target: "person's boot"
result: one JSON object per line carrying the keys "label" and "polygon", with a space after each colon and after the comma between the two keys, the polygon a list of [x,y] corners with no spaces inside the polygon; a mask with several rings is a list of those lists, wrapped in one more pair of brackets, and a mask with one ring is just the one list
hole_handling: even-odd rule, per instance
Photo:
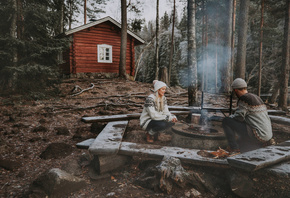
{"label": "person's boot", "polygon": [[146,141],[149,143],[153,143],[154,141],[154,136],[153,136],[148,133],[146,133]]}

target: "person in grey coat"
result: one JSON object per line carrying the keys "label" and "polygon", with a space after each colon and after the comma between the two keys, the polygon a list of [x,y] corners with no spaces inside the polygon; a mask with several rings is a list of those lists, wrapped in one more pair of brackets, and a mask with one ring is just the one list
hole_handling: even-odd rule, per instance
{"label": "person in grey coat", "polygon": [[236,133],[240,138],[241,142],[251,142],[257,145],[263,145],[268,144],[272,137],[273,136],[271,122],[267,112],[267,108],[266,106],[260,97],[247,91],[247,84],[242,78],[238,78],[233,81],[232,86],[233,91],[238,98],[237,108],[234,114],[228,117],[224,118],[222,123],[225,134],[228,141],[229,147],[230,152],[236,153],[240,153],[240,148],[236,140]]}

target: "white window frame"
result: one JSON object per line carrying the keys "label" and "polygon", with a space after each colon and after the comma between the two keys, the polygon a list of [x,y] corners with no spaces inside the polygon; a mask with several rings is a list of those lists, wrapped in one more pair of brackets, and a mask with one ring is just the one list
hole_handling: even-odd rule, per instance
{"label": "white window frame", "polygon": [[110,45],[105,44],[96,45],[98,46],[98,62],[105,63],[112,63],[112,46]]}

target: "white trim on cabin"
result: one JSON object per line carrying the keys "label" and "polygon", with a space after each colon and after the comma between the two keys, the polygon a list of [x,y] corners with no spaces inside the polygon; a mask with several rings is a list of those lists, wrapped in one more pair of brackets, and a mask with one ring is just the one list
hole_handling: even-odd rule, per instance
{"label": "white trim on cabin", "polygon": [[111,45],[103,44],[99,44],[101,45],[97,45],[98,52],[97,50],[98,58],[98,62],[105,63],[112,63],[112,47]]}
{"label": "white trim on cabin", "polygon": [[[83,25],[77,27],[73,29],[69,30],[65,32],[65,35],[69,35],[74,33],[85,29],[102,23],[108,21],[112,22],[114,24],[120,28],[121,28],[121,24],[119,23],[115,20],[108,16],[106,17],[105,17],[96,21]],[[137,35],[131,31],[129,30],[127,30],[127,33],[136,39],[143,44],[144,42],[145,44],[145,41]]]}

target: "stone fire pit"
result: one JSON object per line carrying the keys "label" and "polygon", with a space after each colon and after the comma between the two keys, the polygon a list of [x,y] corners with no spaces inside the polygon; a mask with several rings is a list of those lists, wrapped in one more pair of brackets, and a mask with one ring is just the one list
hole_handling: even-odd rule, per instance
{"label": "stone fire pit", "polygon": [[227,145],[227,141],[220,122],[212,122],[210,126],[206,126],[195,124],[190,124],[190,125],[178,123],[172,127],[173,134],[172,139],[171,141],[173,146],[205,150],[216,150],[220,147],[226,147]]}

